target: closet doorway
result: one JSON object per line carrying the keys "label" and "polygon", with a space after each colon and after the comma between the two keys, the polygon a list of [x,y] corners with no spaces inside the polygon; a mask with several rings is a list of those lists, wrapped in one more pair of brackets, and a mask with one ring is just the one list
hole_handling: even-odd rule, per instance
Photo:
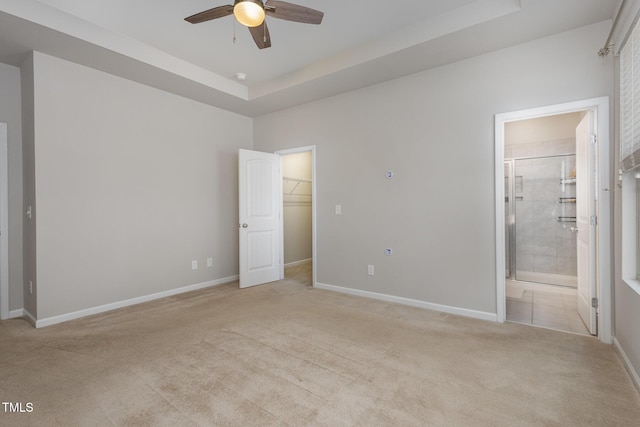
{"label": "closet doorway", "polygon": [[288,267],[310,268],[312,272],[312,284],[316,284],[315,247],[315,184],[314,180],[315,172],[315,147],[302,147],[295,149],[283,150],[275,153],[281,156],[282,186],[282,250],[283,268]]}
{"label": "closet doorway", "polygon": [[608,97],[496,115],[496,242],[498,321],[506,320],[580,333],[598,335],[601,341],[609,343],[612,338],[611,330],[610,239],[609,148]]}

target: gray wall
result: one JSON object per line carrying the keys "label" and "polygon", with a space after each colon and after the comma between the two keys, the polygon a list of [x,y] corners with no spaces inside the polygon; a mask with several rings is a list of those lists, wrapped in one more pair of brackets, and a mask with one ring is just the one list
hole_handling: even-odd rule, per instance
{"label": "gray wall", "polygon": [[[611,22],[604,22],[349,93],[257,118],[254,123],[255,149],[269,152],[298,146],[317,145],[317,217],[318,281],[322,283],[404,297],[439,304],[491,313],[496,313],[494,185],[494,114],[613,94],[613,70],[611,58],[601,59],[595,54],[607,36]],[[367,264],[375,264],[376,276],[367,276]],[[342,216],[334,215],[334,204],[342,204]],[[396,172],[392,181],[384,178],[388,168]],[[394,248],[394,256],[385,257],[384,247]]]}
{"label": "gray wall", "polygon": [[[36,218],[37,212],[36,205],[35,182],[34,137],[34,123],[35,119],[34,110],[34,55],[30,55],[21,66],[22,115],[23,139],[22,143],[23,163],[23,204],[21,208],[26,210],[27,205],[32,207],[32,218],[23,220],[23,238],[24,292],[24,308],[28,315],[34,318],[37,314],[36,247]],[[33,282],[33,288],[29,287],[29,282]]]}
{"label": "gray wall", "polygon": [[7,123],[8,141],[8,220],[9,224],[8,237],[9,269],[9,310],[17,310],[23,308],[23,300],[22,289],[23,283],[22,246],[22,203],[23,199],[22,192],[22,136],[21,111],[20,69],[9,65],[0,64],[0,122]]}
{"label": "gray wall", "polygon": [[[251,119],[88,68],[36,52],[34,56],[34,136],[34,156],[25,160],[35,161],[37,272],[37,319],[41,319],[182,287],[235,276],[238,272],[237,219],[237,150],[252,147],[252,123]],[[196,258],[200,269],[192,271],[190,262]],[[215,260],[212,268],[205,267],[208,256]]]}

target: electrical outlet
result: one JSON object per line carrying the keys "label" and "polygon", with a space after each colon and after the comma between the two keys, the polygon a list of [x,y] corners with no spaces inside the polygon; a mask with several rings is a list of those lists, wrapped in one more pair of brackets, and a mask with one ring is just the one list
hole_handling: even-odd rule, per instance
{"label": "electrical outlet", "polygon": [[192,270],[197,270],[198,268],[198,261],[196,260],[192,260]]}
{"label": "electrical outlet", "polygon": [[207,258],[207,268],[211,268],[213,265],[213,258]]}
{"label": "electrical outlet", "polygon": [[338,215],[342,215],[342,212],[341,205],[337,204],[335,206],[335,214]]}
{"label": "electrical outlet", "polygon": [[373,276],[374,274],[374,265],[368,265],[368,274],[369,276]]}

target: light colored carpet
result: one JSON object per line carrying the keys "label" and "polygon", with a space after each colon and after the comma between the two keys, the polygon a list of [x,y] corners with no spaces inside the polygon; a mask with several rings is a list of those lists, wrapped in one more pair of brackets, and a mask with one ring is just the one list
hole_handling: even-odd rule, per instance
{"label": "light colored carpet", "polygon": [[313,289],[309,285],[308,265],[289,269],[287,281],[241,290],[233,283],[36,330],[20,319],[0,322],[0,401],[33,402],[33,412],[17,414],[0,413],[0,425],[5,426],[185,426],[194,425],[251,426],[354,426],[506,426],[549,425],[573,426],[638,425],[640,418],[640,398],[614,349],[591,338],[514,324],[498,324]]}

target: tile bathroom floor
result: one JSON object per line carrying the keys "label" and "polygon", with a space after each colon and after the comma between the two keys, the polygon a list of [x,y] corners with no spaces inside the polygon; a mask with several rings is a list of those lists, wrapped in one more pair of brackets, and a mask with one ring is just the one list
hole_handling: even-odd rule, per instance
{"label": "tile bathroom floor", "polygon": [[506,285],[506,315],[507,321],[542,327],[585,335],[590,335],[587,329],[578,314],[577,305],[577,290],[573,288],[507,280]]}

